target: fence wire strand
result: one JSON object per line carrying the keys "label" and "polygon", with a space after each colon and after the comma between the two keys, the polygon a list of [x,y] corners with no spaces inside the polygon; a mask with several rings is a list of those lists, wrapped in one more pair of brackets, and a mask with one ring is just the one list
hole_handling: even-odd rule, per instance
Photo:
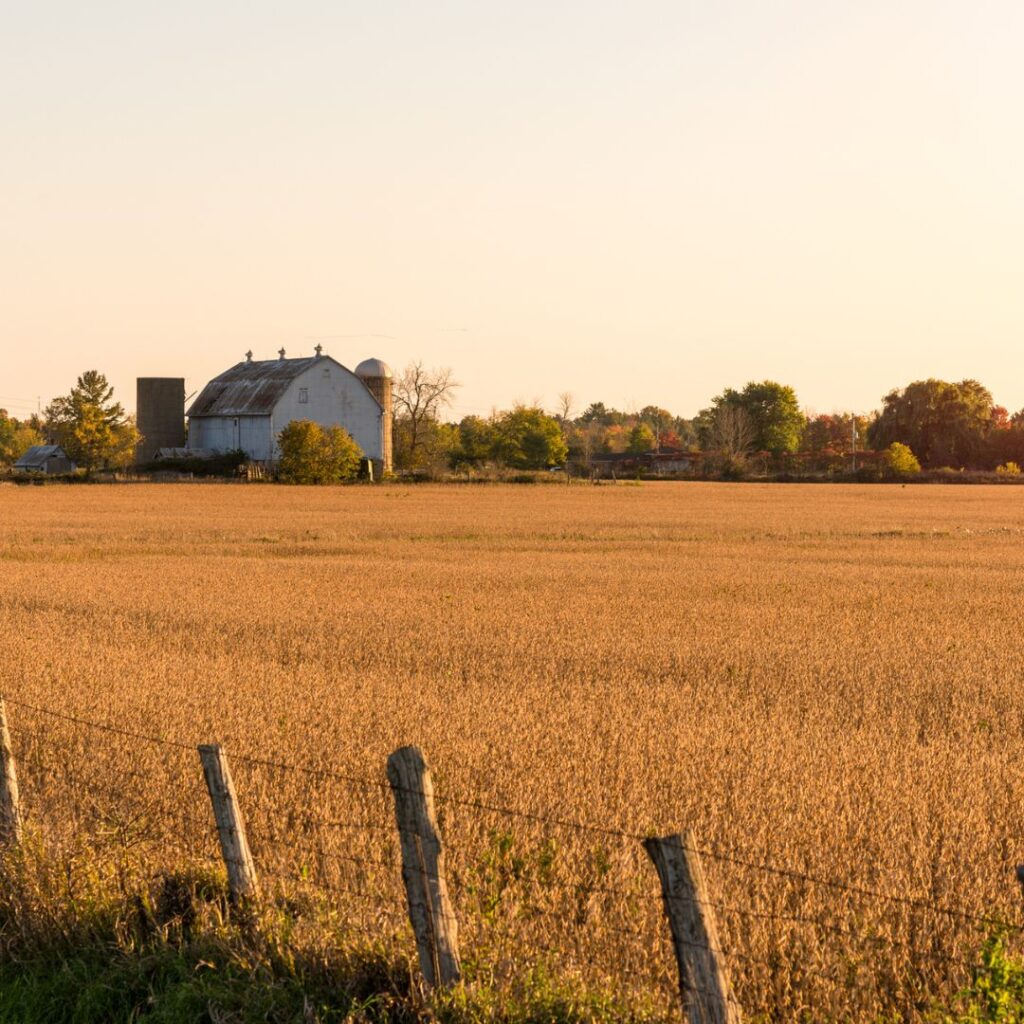
{"label": "fence wire strand", "polygon": [[[753,873],[764,873],[812,886],[846,893],[864,900],[873,900],[1019,934],[1024,927],[993,916],[976,914],[921,898],[894,893],[716,849],[686,846],[686,852]],[[802,925],[880,949],[899,950],[911,957],[940,961],[961,970],[976,971],[978,966],[935,951],[924,950],[894,938],[867,935],[803,915],[747,909],[684,897],[682,901],[697,904],[720,913],[744,918]],[[651,837],[611,825],[596,824],[532,812],[450,794],[434,794],[437,803],[576,832],[641,842]],[[422,791],[393,785],[388,781],[232,751],[231,760],[277,771],[339,781],[371,791],[412,793],[423,797]],[[5,696],[7,704],[82,727],[157,746],[194,753],[196,744],[132,730]],[[253,846],[289,850],[314,862],[337,861],[393,869],[401,866],[394,858],[385,860],[299,847],[285,837],[256,834],[252,838]],[[263,866],[261,875],[337,895],[378,902],[381,915],[397,915],[381,903],[381,894],[330,883],[294,872]],[[551,887],[589,900],[598,894],[655,904],[664,900],[660,893],[627,890],[603,885],[551,881]],[[47,763],[36,757],[26,756],[22,763],[46,775],[60,773],[61,779],[108,799],[123,799],[125,794],[85,779],[61,765]],[[335,821],[301,812],[291,812],[295,819],[319,829],[402,832],[397,825],[387,826]],[[722,957],[725,963],[737,961],[777,971],[779,963],[754,957],[732,948],[713,949],[704,944],[681,942]],[[658,937],[653,933],[589,920],[581,924],[646,942]],[[529,907],[530,920],[543,916],[573,925],[572,914]],[[836,983],[836,977],[801,964],[798,972]],[[216,835],[214,823],[203,815],[202,839]],[[566,950],[541,946],[536,950],[565,956]],[[175,816],[193,825],[200,818],[186,813]],[[122,772],[125,779],[144,776],[129,769]],[[153,810],[139,811],[140,819]]]}

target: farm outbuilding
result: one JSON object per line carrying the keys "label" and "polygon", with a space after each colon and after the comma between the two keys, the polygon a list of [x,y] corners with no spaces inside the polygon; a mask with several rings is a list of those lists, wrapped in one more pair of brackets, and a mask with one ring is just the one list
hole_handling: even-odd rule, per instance
{"label": "farm outbuilding", "polygon": [[241,450],[254,462],[275,462],[279,456],[277,440],[280,431],[292,420],[311,420],[325,427],[342,426],[374,464],[375,475],[391,471],[392,423],[391,371],[381,360],[373,359],[362,362],[354,373],[317,348],[313,357],[287,358],[283,348],[276,360],[253,360],[251,351],[242,361],[209,382],[189,409],[188,449],[207,449],[218,453]]}
{"label": "farm outbuilding", "polygon": [[590,457],[590,468],[596,475],[613,477],[620,473],[625,474],[640,472],[654,476],[693,475],[701,471],[704,459],[704,453],[667,448],[661,448],[647,452],[635,453],[624,452],[616,453],[596,453]]}
{"label": "farm outbuilding", "polygon": [[18,460],[14,465],[14,471],[29,473],[42,473],[48,475],[56,475],[70,473],[76,469],[76,465],[68,456],[62,447],[58,445],[37,445],[29,448]]}
{"label": "farm outbuilding", "polygon": [[141,437],[136,452],[136,463],[147,463],[154,460],[161,449],[183,447],[185,440],[185,378],[147,377],[137,379],[137,424]]}

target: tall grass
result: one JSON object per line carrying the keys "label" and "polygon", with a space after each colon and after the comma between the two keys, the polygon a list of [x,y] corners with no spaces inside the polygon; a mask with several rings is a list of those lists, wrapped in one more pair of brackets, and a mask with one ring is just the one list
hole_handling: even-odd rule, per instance
{"label": "tall grass", "polygon": [[[733,980],[747,1013],[767,1019],[924,1020],[963,991],[988,929],[972,917],[1021,919],[1012,869],[1022,852],[1024,725],[1020,710],[1024,511],[1007,488],[732,487],[693,484],[631,487],[286,489],[207,485],[0,491],[0,666],[10,696],[184,744],[139,743],[11,706],[31,838],[46,855],[5,909],[9,957],[104,926],[109,948],[217,940],[217,902],[203,902],[193,937],[161,932],[159,903],[167,878],[214,870],[215,842],[193,743],[221,740],[232,754],[314,769],[303,773],[235,758],[232,767],[270,899],[258,938],[223,940],[254,968],[293,960],[297,988],[349,976],[348,958],[376,949],[391,971],[410,951],[383,767],[388,751],[406,742],[422,745],[433,767],[471,991],[501,1000],[542,978],[661,1019],[679,1011],[655,876],[636,841],[463,806],[446,797],[644,834],[694,826],[701,834]],[[155,931],[128,934],[139,899]]]}

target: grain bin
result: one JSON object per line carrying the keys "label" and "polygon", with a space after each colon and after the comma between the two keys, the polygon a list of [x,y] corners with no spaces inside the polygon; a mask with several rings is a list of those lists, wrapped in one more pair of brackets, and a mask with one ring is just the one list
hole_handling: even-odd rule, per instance
{"label": "grain bin", "polygon": [[137,426],[143,438],[136,451],[136,464],[152,462],[159,448],[179,448],[185,446],[185,378],[157,377],[137,378]]}

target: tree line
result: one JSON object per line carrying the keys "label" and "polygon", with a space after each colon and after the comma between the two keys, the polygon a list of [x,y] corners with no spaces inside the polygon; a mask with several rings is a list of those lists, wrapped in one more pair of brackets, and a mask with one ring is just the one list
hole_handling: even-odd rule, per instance
{"label": "tree line", "polygon": [[[801,457],[820,467],[863,453],[888,451],[904,471],[915,467],[1013,471],[1024,462],[1024,409],[1013,414],[995,402],[990,391],[974,379],[954,383],[933,379],[915,381],[884,396],[880,410],[867,414],[844,412],[817,414],[804,411],[793,388],[773,381],[750,382],[741,388],[725,388],[691,419],[652,404],[633,411],[618,410],[598,400],[577,411],[573,395],[563,391],[553,411],[531,402],[453,421],[448,414],[460,385],[450,369],[430,369],[415,361],[396,376],[393,387],[395,468],[401,472],[437,472],[493,466],[536,471],[572,463],[585,466],[607,455],[644,457],[654,452],[700,452],[715,458],[721,471],[742,471],[757,458]],[[83,468],[120,467],[131,464],[141,437],[103,374],[93,370],[83,373],[67,395],[54,399],[41,414],[19,420],[0,409],[0,463],[11,464],[33,444],[57,443]],[[334,451],[343,466],[343,477],[351,474],[354,455],[340,434],[314,438],[307,429],[289,434],[285,446],[294,467],[292,452]],[[312,476],[334,480],[334,471],[319,463]]]}
{"label": "tree line", "polygon": [[740,389],[726,388],[690,419],[654,405],[627,412],[594,401],[577,413],[571,393],[562,393],[553,412],[526,403],[483,417],[471,414],[454,423],[445,417],[458,386],[449,370],[430,372],[417,362],[395,380],[395,450],[398,469],[443,470],[491,463],[525,469],[541,469],[569,462],[585,465],[605,455],[645,456],[653,452],[699,452],[715,456],[721,468],[741,470],[758,457],[804,456],[812,464],[840,463],[859,453],[886,452],[895,468],[992,470],[1024,464],[1024,409],[1013,415],[995,403],[988,389],[974,379],[953,383],[932,379],[917,381],[885,395],[880,409],[871,413],[839,412],[819,414],[804,411],[793,388],[774,381],[750,382]]}

